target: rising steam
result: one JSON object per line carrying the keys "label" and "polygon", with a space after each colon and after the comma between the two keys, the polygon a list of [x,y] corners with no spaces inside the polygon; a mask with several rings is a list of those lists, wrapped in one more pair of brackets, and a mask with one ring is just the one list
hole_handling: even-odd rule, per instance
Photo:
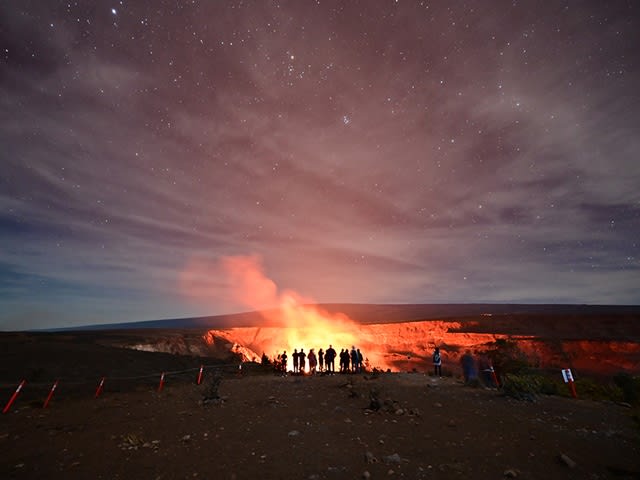
{"label": "rising steam", "polygon": [[245,308],[259,312],[263,319],[262,327],[252,335],[249,344],[246,344],[246,336],[243,328],[229,329],[224,336],[230,340],[237,337],[245,340],[244,346],[259,355],[265,353],[272,358],[286,350],[290,359],[292,350],[302,348],[308,352],[312,347],[316,350],[332,345],[338,350],[355,346],[361,349],[370,360],[381,361],[373,350],[366,351],[367,347],[374,347],[373,342],[367,342],[361,338],[359,324],[342,314],[331,314],[317,307],[311,299],[305,298],[291,290],[280,291],[274,281],[266,276],[259,256],[232,256],[224,258],[215,264],[208,262],[193,262],[183,275],[182,281],[183,289],[187,289],[190,296],[201,297],[208,294],[211,299],[217,297],[214,291],[208,289],[217,286],[209,279],[214,278],[230,287],[231,299]]}

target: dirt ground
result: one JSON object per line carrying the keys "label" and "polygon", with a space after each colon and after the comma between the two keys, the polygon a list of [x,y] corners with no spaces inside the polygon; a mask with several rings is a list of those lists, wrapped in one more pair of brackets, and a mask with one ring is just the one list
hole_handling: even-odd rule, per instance
{"label": "dirt ground", "polygon": [[93,386],[87,395],[55,396],[48,409],[42,409],[41,402],[19,397],[10,412],[0,417],[0,470],[2,478],[183,479],[355,479],[359,478],[456,479],[609,479],[640,478],[640,431],[632,418],[633,410],[623,405],[566,398],[541,396],[530,402],[504,397],[498,391],[467,387],[456,378],[436,378],[421,374],[346,375],[303,377],[226,373],[217,389],[221,399],[205,404],[202,399],[212,393],[209,374],[202,385],[168,377],[161,393],[150,383],[128,391],[111,391],[107,384],[101,396],[94,398]]}

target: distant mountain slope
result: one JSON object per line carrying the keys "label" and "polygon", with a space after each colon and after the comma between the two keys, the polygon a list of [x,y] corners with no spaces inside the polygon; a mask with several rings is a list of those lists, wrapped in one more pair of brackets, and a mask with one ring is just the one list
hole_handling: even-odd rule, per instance
{"label": "distant mountain slope", "polygon": [[[574,305],[508,304],[317,304],[318,308],[333,314],[342,313],[362,324],[387,323],[436,319],[451,319],[464,317],[513,315],[560,315],[564,316],[605,315],[640,315],[640,306]],[[244,327],[259,326],[264,320],[260,311],[211,316],[92,325],[66,328],[51,329],[47,331],[92,331],[122,329],[220,329],[234,327]]]}

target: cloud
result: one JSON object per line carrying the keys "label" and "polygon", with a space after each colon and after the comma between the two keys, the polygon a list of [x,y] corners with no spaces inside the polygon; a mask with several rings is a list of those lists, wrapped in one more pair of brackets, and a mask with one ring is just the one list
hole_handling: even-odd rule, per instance
{"label": "cloud", "polygon": [[[313,6],[263,4],[233,8],[186,4],[172,14],[144,3],[122,7],[115,18],[109,9],[47,5],[43,10],[2,8],[9,25],[1,34],[7,49],[0,74],[3,166],[0,182],[0,217],[5,295],[19,317],[34,301],[27,288],[42,281],[77,287],[77,295],[52,287],[48,299],[73,298],[78,312],[90,310],[96,288],[110,292],[102,303],[114,316],[164,317],[165,312],[222,313],[233,303],[222,297],[208,307],[180,296],[180,271],[194,258],[209,259],[258,254],[275,282],[323,301],[390,302],[517,300],[634,303],[638,296],[625,286],[637,276],[638,185],[639,179],[635,55],[630,41],[637,28],[633,6],[539,6],[495,2],[492,9],[392,3],[365,10],[357,3]],[[229,291],[220,279],[214,287]]]}

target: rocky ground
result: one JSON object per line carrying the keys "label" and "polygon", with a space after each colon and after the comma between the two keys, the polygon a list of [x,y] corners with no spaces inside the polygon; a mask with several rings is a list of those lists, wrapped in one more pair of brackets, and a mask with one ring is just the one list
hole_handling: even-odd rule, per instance
{"label": "rocky ground", "polygon": [[0,469],[2,478],[181,479],[257,479],[352,479],[363,478],[456,479],[615,479],[640,478],[640,431],[628,406],[578,399],[540,396],[531,401],[514,400],[494,390],[466,387],[456,378],[436,378],[421,374],[342,375],[307,377],[280,376],[227,370],[216,389],[211,387],[213,368],[202,385],[169,376],[161,392],[157,392],[157,380],[117,392],[107,386],[99,398],[94,398],[94,386],[84,395],[56,394],[48,409],[41,409],[41,400],[20,396],[10,412],[0,417]]}

